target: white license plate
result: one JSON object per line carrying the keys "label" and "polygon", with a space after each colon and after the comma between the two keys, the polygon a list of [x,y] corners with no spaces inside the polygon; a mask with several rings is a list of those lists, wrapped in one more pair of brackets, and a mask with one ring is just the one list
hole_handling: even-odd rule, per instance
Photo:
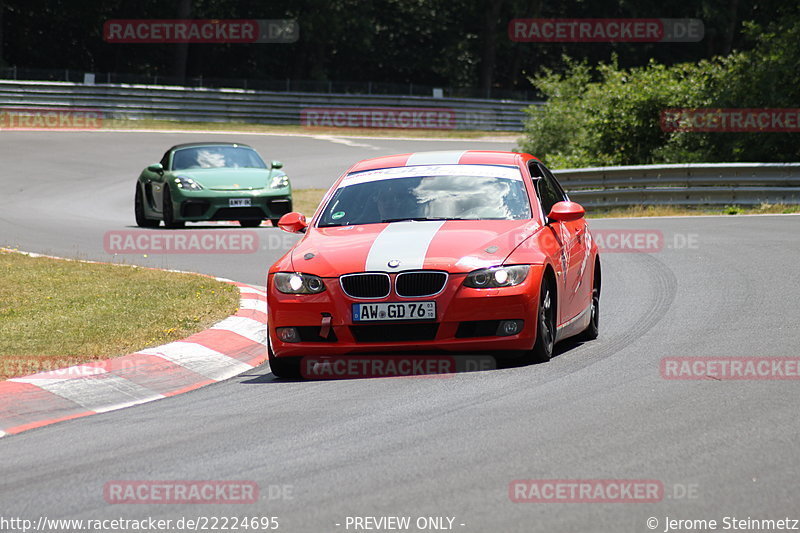
{"label": "white license plate", "polygon": [[251,199],[247,198],[242,198],[244,199],[229,199],[229,206],[232,207],[251,207]]}
{"label": "white license plate", "polygon": [[372,303],[357,303],[352,305],[353,322],[378,321],[407,320],[436,320],[436,303],[432,301],[424,301],[422,302],[394,302]]}

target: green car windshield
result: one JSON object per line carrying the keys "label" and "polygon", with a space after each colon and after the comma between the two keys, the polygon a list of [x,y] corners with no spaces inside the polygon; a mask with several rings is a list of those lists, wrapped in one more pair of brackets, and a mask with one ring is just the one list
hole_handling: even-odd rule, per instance
{"label": "green car windshield", "polygon": [[321,215],[318,226],[323,227],[415,220],[503,220],[526,219],[531,217],[531,207],[522,180],[488,176],[473,176],[446,175],[442,176],[419,176],[377,180],[351,184],[339,188],[334,194]]}
{"label": "green car windshield", "polygon": [[227,168],[250,168],[267,169],[266,165],[259,155],[251,148],[236,146],[198,146],[179,149],[174,152],[172,160],[172,170]]}

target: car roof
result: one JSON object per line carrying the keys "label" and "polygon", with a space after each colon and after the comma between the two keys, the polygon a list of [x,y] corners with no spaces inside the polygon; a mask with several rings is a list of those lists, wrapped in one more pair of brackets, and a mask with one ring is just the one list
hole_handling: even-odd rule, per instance
{"label": "car roof", "polygon": [[457,151],[436,151],[411,153],[380,157],[364,160],[357,163],[350,168],[349,172],[357,172],[387,168],[407,166],[427,165],[462,164],[507,165],[518,165],[521,157],[527,155],[522,153],[498,151],[459,150]]}
{"label": "car roof", "polygon": [[252,147],[246,144],[241,143],[225,142],[193,142],[191,143],[185,143],[172,146],[168,151],[173,151],[177,149],[187,148],[191,147],[210,146],[239,146],[253,149]]}

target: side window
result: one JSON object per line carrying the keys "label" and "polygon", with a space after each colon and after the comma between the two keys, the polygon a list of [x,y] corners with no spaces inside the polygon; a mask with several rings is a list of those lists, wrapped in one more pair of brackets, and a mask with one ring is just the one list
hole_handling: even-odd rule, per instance
{"label": "side window", "polygon": [[559,201],[567,201],[568,197],[564,190],[549,169],[543,167],[543,172],[557,192],[559,197]]}
{"label": "side window", "polygon": [[566,199],[565,195],[551,174],[544,167],[537,164],[532,164],[530,168],[531,175],[534,180],[536,191],[542,206],[545,216],[549,213],[555,204]]}

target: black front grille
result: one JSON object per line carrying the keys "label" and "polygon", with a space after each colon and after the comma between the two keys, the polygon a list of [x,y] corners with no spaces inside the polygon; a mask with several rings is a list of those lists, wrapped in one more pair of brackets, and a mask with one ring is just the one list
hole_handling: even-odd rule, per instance
{"label": "black front grille", "polygon": [[300,337],[300,342],[337,342],[337,337],[332,328],[329,332],[328,337],[320,337],[321,326],[298,326],[296,328]]}
{"label": "black front grille", "polygon": [[447,274],[443,272],[427,271],[420,271],[418,272],[405,272],[397,275],[395,283],[395,291],[399,296],[406,297],[414,297],[429,296],[437,294],[444,288],[447,278]]}
{"label": "black front grille", "polygon": [[459,323],[459,325],[455,336],[458,338],[483,337],[496,336],[500,321],[498,320],[487,320],[483,321],[466,321]]}
{"label": "black front grille", "polygon": [[439,324],[437,323],[421,323],[419,324],[396,324],[364,325],[350,326],[351,332],[356,341],[361,343],[394,342],[411,342],[430,341],[435,339]]}
{"label": "black front grille", "polygon": [[390,280],[388,274],[379,274],[352,274],[341,276],[340,280],[343,289],[346,294],[353,298],[382,298],[388,296],[390,289]]}
{"label": "black front grille", "polygon": [[202,200],[186,200],[181,205],[181,217],[200,217],[204,215],[209,206],[209,202]]}
{"label": "black front grille", "polygon": [[283,215],[291,212],[292,208],[292,201],[288,198],[280,198],[268,200],[267,205],[268,208],[272,217],[278,218]]}
{"label": "black front grille", "polygon": [[233,208],[219,208],[211,219],[214,220],[251,220],[267,218],[265,212],[260,207],[237,207]]}

